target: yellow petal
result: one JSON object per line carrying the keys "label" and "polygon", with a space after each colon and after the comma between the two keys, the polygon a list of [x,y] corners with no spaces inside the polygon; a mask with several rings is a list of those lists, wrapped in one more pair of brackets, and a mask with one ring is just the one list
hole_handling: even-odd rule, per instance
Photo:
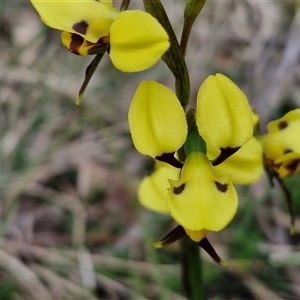
{"label": "yellow petal", "polygon": [[290,129],[290,125],[295,126],[295,123],[298,127],[300,124],[300,109],[296,109],[287,113],[281,118],[277,120],[273,121],[270,122],[267,127],[269,133],[276,132],[280,132],[285,129],[285,130]]}
{"label": "yellow petal", "polygon": [[118,17],[119,11],[111,6],[110,1],[100,2],[93,0],[48,0],[31,0],[31,2],[39,14],[43,22],[50,27],[68,32],[75,33],[80,35],[90,42],[95,43],[102,37],[108,35],[109,29],[114,20]]}
{"label": "yellow petal", "polygon": [[156,82],[152,81],[147,82],[143,81],[139,86],[135,94],[131,103],[128,116],[130,129],[134,145],[140,153],[154,157],[162,155],[164,153],[171,153],[176,151],[184,144],[187,134],[187,125],[185,115],[183,109],[174,93],[166,87]]}
{"label": "yellow petal", "polygon": [[149,176],[144,178],[141,183],[138,190],[138,198],[141,204],[145,207],[151,210],[159,212],[168,213],[169,209],[167,205],[167,193],[169,186],[168,179],[173,179],[175,180],[179,178],[179,173],[180,173],[179,169],[174,168],[167,164],[160,162],[156,162],[156,170]]}
{"label": "yellow petal", "polygon": [[170,188],[168,194],[168,205],[170,213],[177,223],[181,225],[186,229],[196,231],[205,229],[211,231],[218,231],[224,228],[232,219],[236,212],[238,201],[236,192],[231,181],[230,176],[217,177],[210,163],[205,155],[200,152],[192,152],[186,159],[179,181],[169,180],[170,184]]}
{"label": "yellow petal", "polygon": [[149,14],[145,12],[136,10],[137,11],[128,11],[122,12],[112,25],[110,31],[110,39],[111,45],[110,56],[115,67],[125,72],[135,72],[144,70],[153,66],[168,49],[170,45],[167,33],[157,20]]}
{"label": "yellow petal", "polygon": [[259,125],[259,115],[255,112],[252,110],[252,115],[253,127],[255,127]]}
{"label": "yellow petal", "polygon": [[100,2],[109,6],[112,6],[112,0],[99,0],[101,1],[97,0],[96,1]]}
{"label": "yellow petal", "polygon": [[193,241],[197,242],[201,241],[207,234],[208,232],[209,231],[204,229],[202,230],[197,230],[199,231],[185,229],[185,230],[187,234]]}
{"label": "yellow petal", "polygon": [[197,113],[196,120],[199,132],[207,144],[216,148],[235,148],[241,146],[250,139],[253,133],[253,124],[252,113],[246,97],[240,89],[231,81],[225,76],[217,73],[215,76],[209,76],[200,87],[197,98]]}
{"label": "yellow petal", "polygon": [[[249,141],[242,146],[236,153],[231,156],[218,166],[214,167],[215,172],[218,177],[230,174],[233,183],[242,184],[248,184],[257,181],[263,172],[263,157],[262,148],[259,142],[253,137]],[[218,149],[207,146],[208,153],[207,154],[210,160],[212,160],[218,156],[220,151]]]}

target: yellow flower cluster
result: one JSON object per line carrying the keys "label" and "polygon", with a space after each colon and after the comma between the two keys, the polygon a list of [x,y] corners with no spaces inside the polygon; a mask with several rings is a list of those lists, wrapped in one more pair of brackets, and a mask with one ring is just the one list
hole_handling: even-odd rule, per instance
{"label": "yellow flower cluster", "polygon": [[[166,87],[153,81],[141,83],[136,92],[132,101],[129,112],[129,119],[130,129],[135,147],[141,153],[163,161],[165,157],[172,155],[185,145],[190,144],[190,149],[184,148],[186,159],[181,170],[163,162],[157,162],[157,170],[150,176],[145,178],[142,182],[139,189],[139,199],[144,206],[157,211],[169,213],[179,225],[183,227],[190,238],[198,242],[210,231],[218,231],[224,228],[232,219],[236,212],[238,203],[237,195],[233,183],[250,183],[256,181],[262,172],[262,150],[258,141],[253,136],[253,123],[252,112],[245,96],[238,87],[225,76],[218,74],[214,76],[209,76],[200,87],[197,98],[197,111],[194,117],[198,133],[191,135],[193,130],[188,126],[185,114],[174,93]],[[208,152],[197,146],[197,138],[204,140]]]}
{"label": "yellow flower cluster", "polygon": [[294,174],[295,173],[300,171],[300,140],[299,136],[300,120],[300,109],[296,109],[289,112],[280,119],[273,121],[268,124],[268,133],[260,137],[260,141],[264,150],[264,161],[265,165],[275,172],[280,179]]}
{"label": "yellow flower cluster", "polygon": [[[200,245],[207,247],[206,235],[210,231],[219,231],[229,224],[237,212],[238,198],[233,184],[249,184],[256,181],[262,173],[264,165],[279,180],[300,171],[300,141],[298,137],[298,127],[300,123],[300,109],[293,110],[280,119],[270,122],[268,126],[268,133],[257,138],[253,136],[253,128],[257,120],[251,109],[243,92],[224,75],[209,76],[200,87],[197,96],[197,110],[191,110],[186,114],[183,107],[189,102],[189,80],[184,60],[184,54],[188,38],[186,34],[185,46],[180,48],[176,38],[169,36],[158,20],[148,13],[140,10],[120,11],[112,6],[112,0],[97,1],[93,0],[30,0],[44,22],[51,27],[62,31],[62,42],[67,49],[73,53],[83,56],[98,54],[87,71],[85,80],[79,94],[79,102],[86,86],[104,53],[108,52],[114,66],[123,72],[137,72],[150,68],[164,55],[164,60],[176,78],[176,89],[180,77],[182,93],[175,94],[168,88],[154,81],[142,82],[136,91],[129,110],[129,124],[134,145],[139,152],[155,159],[155,171],[141,182],[138,193],[139,200],[146,207],[153,210],[170,214],[179,225],[169,236],[186,234]],[[188,1],[185,14],[195,20],[205,1]],[[155,10],[158,6],[149,0],[146,5]],[[169,32],[168,23],[155,14]],[[165,240],[155,245],[162,246]]]}

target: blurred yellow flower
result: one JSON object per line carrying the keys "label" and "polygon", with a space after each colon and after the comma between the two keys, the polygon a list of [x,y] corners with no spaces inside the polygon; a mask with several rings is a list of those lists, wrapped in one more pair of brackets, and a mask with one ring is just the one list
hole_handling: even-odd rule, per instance
{"label": "blurred yellow flower", "polygon": [[265,157],[264,162],[269,167],[277,174],[279,178],[283,178],[300,171],[300,140],[299,136],[300,120],[300,109],[296,109],[289,112],[279,119],[271,122],[268,125],[268,133],[260,137],[260,141],[262,146]]}
{"label": "blurred yellow flower", "polygon": [[121,12],[112,6],[112,1],[108,0],[101,1],[89,0],[82,1],[76,0],[30,0],[41,17],[42,21],[50,27],[64,31],[62,32],[62,41],[68,50],[76,54],[84,56],[97,53],[97,49],[109,46],[109,54],[115,67],[125,72],[135,72],[145,70],[155,64],[168,49],[170,45],[168,36],[166,32],[156,19],[149,14],[139,10]]}

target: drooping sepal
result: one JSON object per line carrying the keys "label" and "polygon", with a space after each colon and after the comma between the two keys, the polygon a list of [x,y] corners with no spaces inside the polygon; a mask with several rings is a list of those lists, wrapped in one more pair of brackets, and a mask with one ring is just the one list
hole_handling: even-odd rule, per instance
{"label": "drooping sepal", "polygon": [[206,251],[215,262],[223,266],[227,266],[228,264],[228,263],[220,258],[206,237],[204,237],[198,244],[202,249]]}
{"label": "drooping sepal", "polygon": [[104,55],[104,51],[103,53],[97,54],[90,64],[87,68],[85,73],[85,77],[82,85],[79,91],[76,101],[76,105],[80,105],[83,95],[93,75],[102,59]]}
{"label": "drooping sepal", "polygon": [[153,246],[156,248],[160,248],[168,245],[186,236],[186,233],[183,227],[179,225],[176,227],[164,237],[159,241],[154,243]]}

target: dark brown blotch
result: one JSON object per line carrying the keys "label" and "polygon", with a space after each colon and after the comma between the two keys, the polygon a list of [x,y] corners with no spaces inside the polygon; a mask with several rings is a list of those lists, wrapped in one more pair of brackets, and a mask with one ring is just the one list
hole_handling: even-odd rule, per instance
{"label": "dark brown blotch", "polygon": [[217,188],[220,192],[225,193],[228,189],[228,184],[223,184],[219,182],[216,181],[215,184]]}
{"label": "dark brown blotch", "polygon": [[280,130],[284,129],[288,127],[288,123],[285,121],[283,121],[279,123],[278,126],[279,130]]}
{"label": "dark brown blotch", "polygon": [[221,151],[220,155],[213,161],[212,165],[215,166],[219,165],[220,164],[230,157],[232,155],[237,152],[240,148],[241,147],[230,148],[232,147],[228,147],[226,148],[222,148],[220,149]]}
{"label": "dark brown blotch", "polygon": [[87,30],[89,26],[89,24],[85,21],[83,20],[79,22],[74,24],[72,27],[72,29],[80,34],[86,34]]}
{"label": "dark brown blotch", "polygon": [[291,175],[295,173],[300,162],[300,160],[298,159],[296,159],[294,160],[285,166],[289,173]]}
{"label": "dark brown blotch", "polygon": [[293,150],[291,149],[285,149],[284,152],[284,154],[287,154],[293,152]]}
{"label": "dark brown blotch", "polygon": [[84,43],[84,39],[80,36],[76,34],[73,34],[72,32],[71,37],[71,41],[69,47],[68,45],[68,50],[75,54],[80,55],[79,53],[79,49],[82,45]]}
{"label": "dark brown blotch", "polygon": [[173,193],[176,195],[178,195],[182,193],[185,187],[185,183],[181,184],[180,186],[176,187],[173,188]]}

